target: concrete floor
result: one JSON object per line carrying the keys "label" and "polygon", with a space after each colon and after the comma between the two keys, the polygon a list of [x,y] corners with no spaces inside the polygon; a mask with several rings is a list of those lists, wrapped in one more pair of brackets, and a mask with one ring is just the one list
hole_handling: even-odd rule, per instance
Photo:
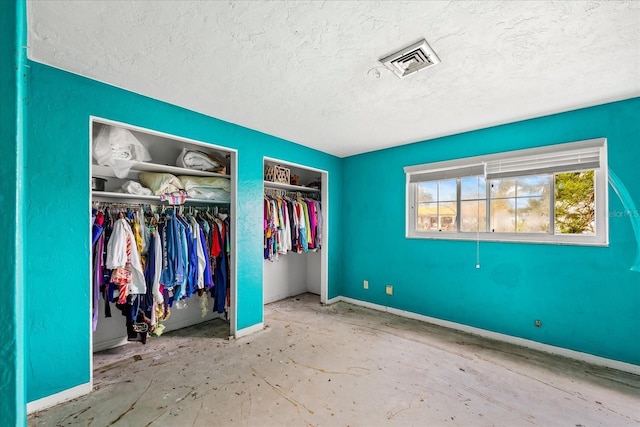
{"label": "concrete floor", "polygon": [[228,325],[219,319],[151,340],[145,347],[137,343],[95,355],[95,391],[91,394],[29,416],[29,426],[374,426],[617,426],[640,425],[640,377],[473,336],[420,322],[341,303],[322,307],[317,296],[307,294],[265,306],[265,330],[238,340],[227,340]]}

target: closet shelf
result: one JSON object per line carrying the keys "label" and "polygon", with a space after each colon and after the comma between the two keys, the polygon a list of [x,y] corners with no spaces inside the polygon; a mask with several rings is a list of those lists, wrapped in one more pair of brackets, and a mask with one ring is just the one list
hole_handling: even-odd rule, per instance
{"label": "closet shelf", "polygon": [[[161,200],[159,196],[151,196],[131,194],[115,192],[99,191],[92,191],[92,201],[102,201],[115,202],[122,201],[126,204],[126,201],[131,201],[143,203],[150,202],[155,202],[159,204],[167,204],[167,202]],[[218,205],[229,205],[229,202],[224,202],[202,199],[188,198],[185,202],[185,204],[195,204]]]}
{"label": "closet shelf", "polygon": [[301,192],[320,192],[320,190],[315,188],[307,187],[303,186],[293,185],[268,181],[264,181],[265,188],[285,189],[286,190]]}
{"label": "closet shelf", "polygon": [[[155,163],[143,162],[133,162],[129,175],[129,179],[137,179],[137,174],[142,171],[151,172],[170,173],[174,175],[202,176],[203,177],[220,177],[229,178],[229,175],[212,172],[183,168],[175,166],[165,165]],[[92,176],[109,177],[116,177],[111,167],[92,164]]]}

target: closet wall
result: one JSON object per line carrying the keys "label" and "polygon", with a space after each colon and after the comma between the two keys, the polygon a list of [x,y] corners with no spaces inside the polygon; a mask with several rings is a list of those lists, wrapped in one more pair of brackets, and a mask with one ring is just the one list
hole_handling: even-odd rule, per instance
{"label": "closet wall", "polygon": [[[231,170],[235,168],[235,152],[224,148],[189,141],[175,137],[159,135],[118,123],[110,123],[106,120],[94,119],[92,123],[92,154],[96,151],[96,142],[100,133],[114,129],[125,129],[135,137],[149,154],[151,160],[134,162],[126,177],[120,178],[116,176],[112,167],[97,164],[96,156],[92,155],[91,170],[91,176],[106,180],[104,190],[92,190],[92,207],[123,207],[130,206],[137,210],[140,205],[152,205],[155,210],[165,207],[170,207],[167,202],[161,202],[157,196],[143,196],[121,193],[121,185],[129,181],[139,182],[139,173],[146,171],[169,173],[177,176],[184,175],[193,175],[207,177],[220,177],[231,180]],[[166,332],[217,318],[228,320],[234,317],[232,313],[218,313],[213,311],[214,299],[209,293],[205,293],[208,308],[204,317],[201,309],[199,296],[195,294],[172,307],[170,317],[162,322]],[[99,302],[99,314],[97,327],[93,333],[93,351],[99,351],[128,343],[126,332],[126,319],[116,307],[115,303],[111,302],[111,317],[105,317],[105,300],[101,294]],[[183,149],[197,150],[212,156],[221,162],[225,169],[217,173],[177,167],[177,159]],[[231,202],[235,197],[236,184],[232,181],[231,199],[227,202],[188,198],[182,209],[208,209],[212,211],[223,211],[235,216],[235,206]],[[235,278],[231,276],[231,283],[235,284]],[[129,345],[142,345],[134,342]],[[235,243],[231,250],[235,251]]]}
{"label": "closet wall", "polygon": [[[90,392],[92,388],[90,379],[92,352],[89,313],[91,295],[87,286],[90,275],[89,208],[91,204],[91,139],[90,120],[92,116],[111,120],[236,150],[238,155],[236,173],[238,212],[234,220],[237,233],[237,260],[236,264],[237,292],[236,330],[239,337],[263,328],[263,190],[263,164],[265,156],[276,157],[285,152],[287,160],[328,171],[330,175],[330,217],[340,219],[342,166],[339,158],[280,139],[137,94],[30,61],[27,82],[29,91],[27,148],[25,153],[24,186],[28,201],[25,205],[23,234],[25,279],[21,297],[25,304],[25,370],[19,374],[26,384],[30,411],[58,401]],[[330,229],[331,244],[327,254],[330,267],[327,271],[328,298],[339,296],[341,283],[340,222],[332,221]]]}
{"label": "closet wall", "polygon": [[[298,185],[288,185],[267,180],[264,181],[265,194],[275,194],[281,193],[294,197],[298,194],[303,197],[313,198],[320,201],[322,205],[323,225],[323,245],[321,249],[302,253],[289,252],[285,255],[279,255],[277,259],[269,260],[265,259],[263,277],[265,304],[303,293],[307,292],[317,294],[322,301],[323,291],[323,278],[327,267],[323,267],[323,251],[328,251],[326,233],[327,216],[325,212],[326,188],[328,177],[327,172],[273,159],[265,159],[264,168],[276,165],[280,165],[289,169],[291,177],[298,176]],[[307,186],[312,183],[320,183],[320,191],[316,191],[312,188]]]}
{"label": "closet wall", "polygon": [[281,255],[279,260],[272,261],[264,260],[264,302],[265,304],[307,292],[321,296],[321,252],[311,253],[304,254],[295,254]]}

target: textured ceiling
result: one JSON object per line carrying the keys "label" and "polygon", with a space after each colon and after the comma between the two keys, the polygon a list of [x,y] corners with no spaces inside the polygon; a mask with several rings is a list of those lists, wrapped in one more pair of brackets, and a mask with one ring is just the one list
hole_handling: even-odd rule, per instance
{"label": "textured ceiling", "polygon": [[[514,2],[427,1],[286,1],[28,1],[29,51],[30,59],[340,156],[345,156],[640,95],[640,2],[605,1]],[[401,80],[379,64],[376,60],[425,37],[442,60],[440,64]]]}

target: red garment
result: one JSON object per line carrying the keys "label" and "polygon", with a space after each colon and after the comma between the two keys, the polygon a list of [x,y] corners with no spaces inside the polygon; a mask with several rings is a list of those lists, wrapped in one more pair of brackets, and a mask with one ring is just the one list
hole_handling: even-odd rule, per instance
{"label": "red garment", "polygon": [[100,211],[99,210],[94,221],[94,223],[98,225],[98,226],[102,226],[104,222],[104,214]]}
{"label": "red garment", "polygon": [[217,258],[222,251],[222,247],[220,243],[222,240],[220,237],[220,233],[219,226],[217,222],[213,222],[213,233],[212,244],[210,253],[212,257]]}

